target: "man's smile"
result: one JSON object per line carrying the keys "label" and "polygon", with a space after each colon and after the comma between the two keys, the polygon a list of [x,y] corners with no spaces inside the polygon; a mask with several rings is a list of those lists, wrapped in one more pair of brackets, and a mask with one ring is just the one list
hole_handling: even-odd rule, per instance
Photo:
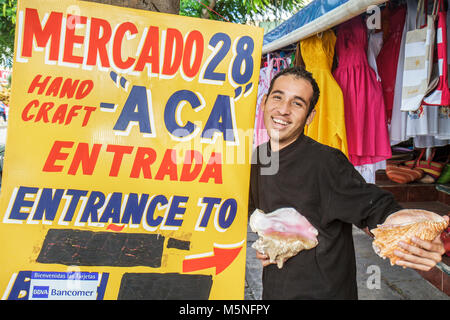
{"label": "man's smile", "polygon": [[290,124],[290,122],[283,120],[278,118],[272,117],[272,120],[274,124],[275,129],[276,128],[284,128]]}

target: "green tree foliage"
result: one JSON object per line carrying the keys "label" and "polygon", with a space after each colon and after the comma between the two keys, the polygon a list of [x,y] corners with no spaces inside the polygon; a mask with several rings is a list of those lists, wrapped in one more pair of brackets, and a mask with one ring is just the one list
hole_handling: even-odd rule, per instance
{"label": "green tree foliage", "polygon": [[209,7],[228,20],[228,21],[236,23],[244,23],[248,21],[255,21],[258,17],[270,15],[271,14],[276,16],[280,13],[285,12],[297,12],[302,6],[305,1],[301,0],[180,0],[180,15],[208,18],[218,20],[223,20],[222,18],[209,10],[207,10],[207,16],[204,15],[205,11],[205,5]]}
{"label": "green tree foliage", "polygon": [[0,57],[2,65],[11,66],[12,64],[12,59],[14,48],[14,41],[16,18],[17,0],[0,0]]}
{"label": "green tree foliage", "polygon": [[[282,12],[295,12],[303,6],[303,0],[180,0],[180,15],[196,17],[204,17],[217,20],[223,20],[221,17],[206,9],[204,5],[209,6],[215,11],[231,22],[238,23],[244,23],[248,21],[255,21],[256,18],[270,14],[277,15]],[[16,18],[17,0],[0,0],[0,62],[4,65],[11,66],[13,61],[14,41]]]}

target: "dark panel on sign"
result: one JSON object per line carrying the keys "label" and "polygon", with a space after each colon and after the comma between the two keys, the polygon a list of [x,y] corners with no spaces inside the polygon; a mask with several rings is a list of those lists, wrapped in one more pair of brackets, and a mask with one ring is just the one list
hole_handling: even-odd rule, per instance
{"label": "dark panel on sign", "polygon": [[48,263],[69,265],[92,266],[115,266],[119,267],[146,266],[156,268],[160,267],[163,250],[164,240],[164,236],[153,234],[123,233],[105,232],[97,232],[66,229],[50,229],[47,234],[43,245],[37,260],[40,263]]}
{"label": "dark panel on sign", "polygon": [[174,238],[169,238],[167,246],[167,248],[173,248],[181,250],[190,250],[190,241],[179,240]]}
{"label": "dark panel on sign", "polygon": [[172,273],[163,274],[159,273],[125,273],[122,278],[118,298],[118,300],[205,300],[209,298],[212,282],[212,276],[208,275],[195,275]]}

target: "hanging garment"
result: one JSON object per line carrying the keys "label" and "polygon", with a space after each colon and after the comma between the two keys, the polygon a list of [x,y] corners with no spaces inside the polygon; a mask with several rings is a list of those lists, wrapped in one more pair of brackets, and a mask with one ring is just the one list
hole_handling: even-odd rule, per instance
{"label": "hanging garment", "polygon": [[[448,70],[450,70],[450,32],[449,33],[447,29],[447,56]],[[450,26],[450,1],[447,1],[448,6],[447,11],[447,16],[446,25],[449,26]],[[450,88],[450,74],[448,77],[448,85]]]}
{"label": "hanging garment", "polygon": [[375,30],[370,30],[368,42],[367,56],[369,65],[373,69],[376,74],[378,82],[382,80],[381,79],[378,72],[377,62],[376,61],[381,49],[383,45],[383,32],[376,32],[378,33],[372,32]]}
{"label": "hanging garment", "polygon": [[437,19],[438,19],[438,26],[436,32],[437,61],[439,77],[439,81],[436,89],[429,96],[425,97],[423,102],[425,105],[444,106],[450,105],[450,92],[448,82],[448,77],[447,44],[447,22],[446,24],[447,15],[444,6],[444,0],[439,0],[439,6],[440,8]]}
{"label": "hanging garment", "polygon": [[331,70],[333,61],[336,36],[332,30],[327,30],[319,35],[315,35],[307,39],[301,41],[301,52],[306,70],[312,73],[320,89],[320,96],[316,106],[316,114],[314,119],[311,124],[305,127],[305,134],[317,141],[328,146],[338,149],[348,156],[348,151],[345,125],[344,106],[344,101],[342,91],[332,75]]}
{"label": "hanging garment", "polygon": [[[416,0],[406,0],[407,4],[407,14],[402,38],[402,42],[399,57],[394,98],[393,110],[391,122],[389,129],[390,139],[391,145],[395,145],[404,141],[408,140],[410,136],[407,135],[407,127],[411,128],[410,129],[409,133],[411,136],[412,132],[413,124],[409,121],[413,118],[408,116],[409,113],[401,111],[403,80],[403,75],[405,60],[405,45],[407,32],[415,29],[417,13],[418,1]],[[426,144],[431,146],[435,138],[433,137],[425,138]],[[428,12],[432,12],[434,3],[431,0],[428,4]],[[436,145],[442,145],[441,142],[436,141]],[[436,116],[439,114],[437,113],[431,116]],[[421,25],[425,21],[420,21]],[[421,139],[424,137],[419,137],[417,138]],[[418,110],[419,114],[422,111]]]}
{"label": "hanging garment", "polygon": [[[417,111],[411,112],[401,112],[398,107],[398,114],[392,116],[397,116],[395,124],[397,128],[394,127],[394,120],[391,129],[391,143],[400,142],[392,140],[394,129],[397,134],[397,138],[401,138],[403,142],[409,138],[413,138],[414,147],[419,148],[425,148],[443,146],[450,143],[450,108],[445,106],[427,106],[422,104]],[[407,0],[408,11],[406,24],[408,28],[414,29],[416,21],[417,7],[417,0]],[[429,3],[428,11],[431,13],[433,2]],[[449,35],[447,33],[447,40]]]}
{"label": "hanging garment", "polygon": [[[382,81],[378,74],[377,65],[376,59],[383,45],[383,31],[377,32],[373,30],[369,30],[368,47],[367,52],[368,62],[371,68],[373,69],[377,76],[377,81]],[[366,183],[375,184],[376,180],[376,171],[382,169],[386,169],[386,160],[382,160],[373,164],[367,164],[359,166],[355,166],[355,168],[361,175],[365,179]]]}
{"label": "hanging garment", "polygon": [[375,184],[376,182],[376,171],[379,170],[385,170],[386,168],[386,160],[382,160],[382,161],[372,164],[367,164],[360,166],[355,166],[356,171],[357,170],[367,183]]}
{"label": "hanging garment", "polygon": [[288,67],[289,63],[286,59],[282,58],[271,58],[270,53],[267,56],[267,66],[266,66],[260,70],[259,83],[258,87],[257,100],[255,118],[254,133],[253,148],[255,148],[259,145],[268,141],[269,139],[264,123],[264,119],[263,110],[260,108],[262,100],[265,94],[267,94],[271,81],[276,74],[284,68]]}
{"label": "hanging garment", "polygon": [[268,66],[260,70],[256,109],[255,118],[254,132],[253,147],[254,148],[263,143],[268,141],[269,139],[264,123],[263,111],[260,108],[262,100],[264,96],[267,92],[270,85],[270,81],[272,77],[272,72],[273,68]]}
{"label": "hanging garment", "polygon": [[423,105],[415,112],[408,112],[406,127],[407,134],[407,138],[414,137],[414,146],[418,148],[441,146],[448,144],[450,137],[450,123],[449,106],[443,106],[438,107],[434,106],[427,106]]}
{"label": "hanging garment", "polygon": [[[435,41],[435,22],[437,15],[437,2],[432,3],[434,6],[431,14],[427,14],[427,9],[424,5],[426,0],[419,0],[416,15],[416,24],[414,29],[407,32],[406,36],[405,51],[405,58],[403,76],[403,82],[401,111],[416,111],[420,106],[424,97],[433,89],[437,83],[430,87],[432,77],[433,60],[433,56]],[[426,17],[425,27],[421,27],[418,21],[422,16]]]}
{"label": "hanging garment", "polygon": [[388,16],[389,22],[389,34],[384,37],[385,41],[381,50],[377,58],[377,63],[378,73],[381,78],[384,99],[386,110],[386,117],[389,124],[391,121],[395,86],[399,53],[406,16],[406,6],[400,6],[393,9],[385,9],[390,11]]}
{"label": "hanging garment", "polygon": [[334,73],[334,77],[341,88],[344,96],[345,116],[349,155],[349,159],[355,167],[366,164],[371,164],[391,158],[391,149],[389,143],[384,101],[381,85],[376,79],[375,73],[369,65],[367,59],[367,30],[361,17],[358,16],[338,26],[336,48],[339,64]]}

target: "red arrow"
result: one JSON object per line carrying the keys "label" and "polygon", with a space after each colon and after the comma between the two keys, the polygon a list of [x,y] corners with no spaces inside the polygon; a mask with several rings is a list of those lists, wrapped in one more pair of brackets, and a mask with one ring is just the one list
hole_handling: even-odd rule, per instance
{"label": "red arrow", "polygon": [[242,248],[242,246],[235,248],[219,248],[214,246],[213,250],[212,255],[204,256],[207,254],[184,257],[186,258],[183,261],[183,272],[191,272],[214,267],[216,268],[216,275],[217,275],[224,271],[235,259],[238,255]]}

